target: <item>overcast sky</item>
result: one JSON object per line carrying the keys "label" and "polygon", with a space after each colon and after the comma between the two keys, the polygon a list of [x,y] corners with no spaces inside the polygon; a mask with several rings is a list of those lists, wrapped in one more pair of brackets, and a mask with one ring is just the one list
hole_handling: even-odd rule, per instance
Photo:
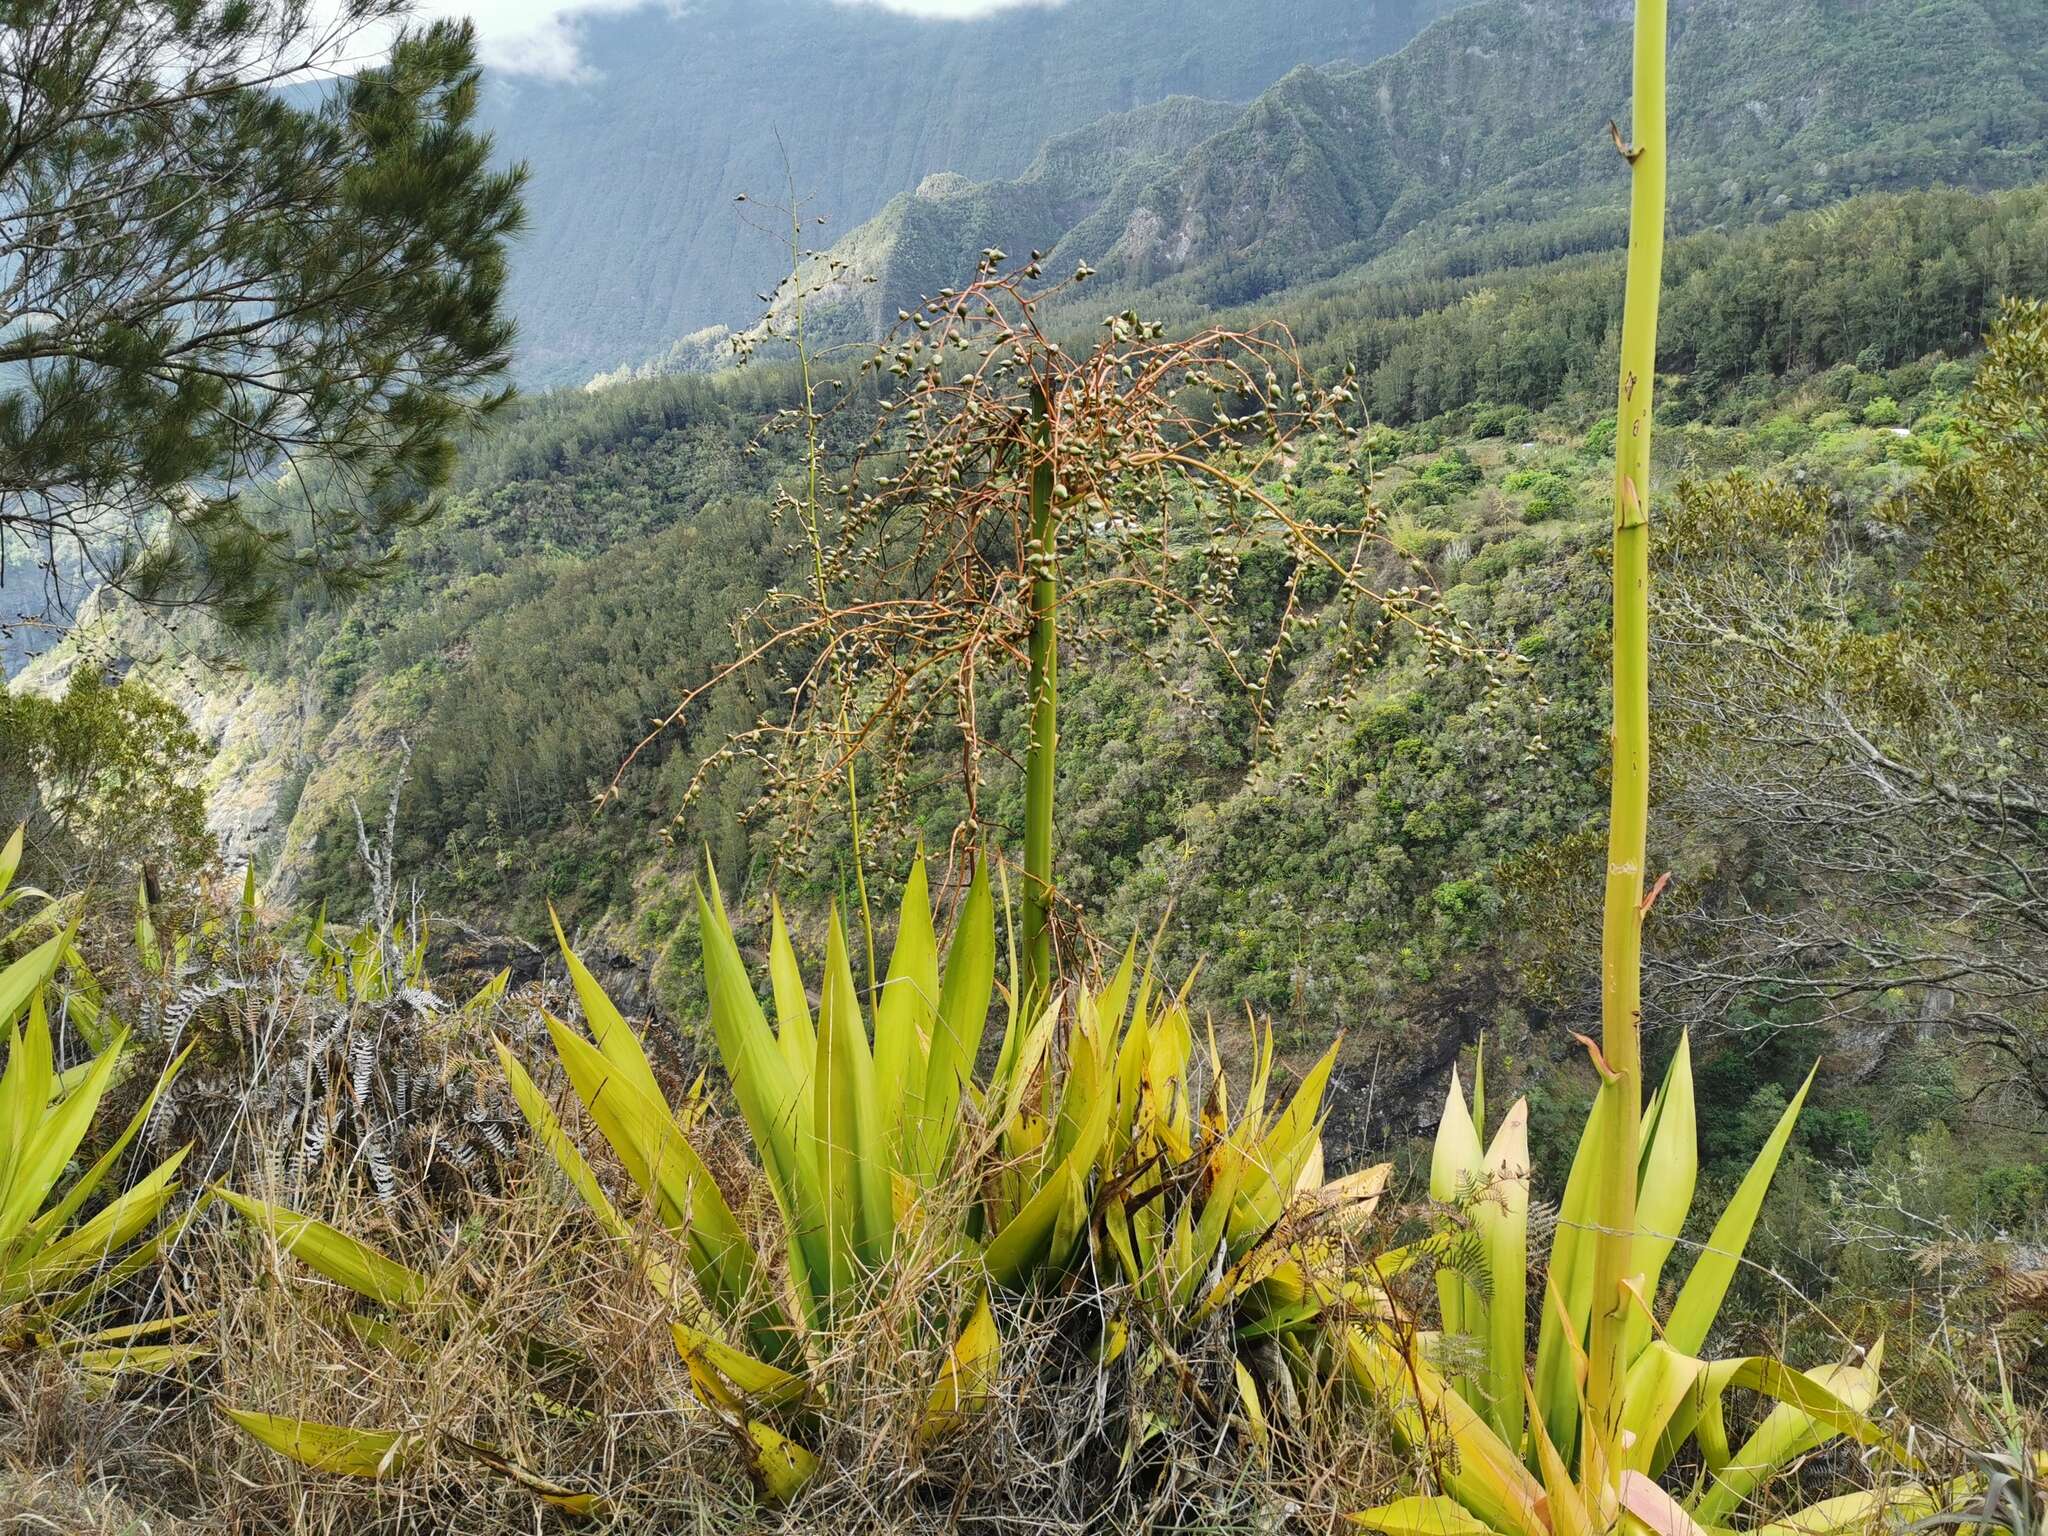
{"label": "overcast sky", "polygon": [[[581,72],[576,35],[579,19],[590,14],[627,10],[651,3],[675,6],[675,0],[420,0],[422,15],[471,15],[478,24],[485,65],[501,71],[572,79]],[[868,4],[902,13],[940,19],[966,18],[1015,5],[1052,3],[1056,0],[836,0],[844,4]]]}

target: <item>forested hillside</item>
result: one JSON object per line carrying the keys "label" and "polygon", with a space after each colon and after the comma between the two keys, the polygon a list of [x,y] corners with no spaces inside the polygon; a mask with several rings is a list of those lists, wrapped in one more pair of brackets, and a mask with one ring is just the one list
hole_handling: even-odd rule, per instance
{"label": "forested hillside", "polygon": [[[1075,666],[1064,771],[1077,825],[1070,888],[1107,933],[1150,929],[1171,905],[1177,957],[1207,956],[1204,993],[1270,1007],[1305,1039],[1352,1018],[1436,1020],[1450,995],[1483,1018],[1514,945],[1504,905],[1526,869],[1572,839],[1598,806],[1603,709],[1589,659],[1603,619],[1599,469],[1618,309],[1618,259],[1590,255],[1483,278],[1334,283],[1280,311],[1323,376],[1354,368],[1380,432],[1377,498],[1393,512],[1395,543],[1422,561],[1465,622],[1529,667],[1512,689],[1396,654],[1340,717],[1314,707],[1327,661],[1311,649],[1291,662],[1270,746],[1255,748],[1245,704],[1171,630],[1122,652],[1115,646]],[[762,842],[737,821],[760,785],[741,770],[670,827],[696,759],[773,702],[773,678],[731,684],[627,774],[623,803],[593,806],[645,724],[732,653],[731,624],[761,594],[797,572],[771,489],[794,444],[761,428],[796,386],[789,366],[766,362],[713,379],[674,377],[537,401],[469,454],[449,514],[419,536],[399,574],[341,612],[303,611],[240,696],[244,719],[271,721],[218,761],[235,837],[303,893],[343,898],[361,876],[348,797],[377,805],[411,744],[400,822],[404,861],[443,899],[530,931],[548,902],[654,960],[669,944],[684,872],[663,849],[708,844],[722,868],[766,879]],[[1908,477],[1961,389],[1975,340],[2003,297],[2048,290],[2048,194],[2036,189],[1989,197],[1952,192],[1873,196],[1751,230],[1690,236],[1669,247],[1662,368],[1670,372],[1662,473],[1669,483],[1740,466],[1810,476],[1866,506]],[[1285,565],[1245,568],[1233,600],[1244,644],[1256,646],[1290,579]],[[781,875],[785,894],[833,887],[841,855],[828,840],[815,864]],[[938,839],[958,807],[940,791],[915,816]],[[1018,789],[999,786],[990,813],[1014,834]],[[1164,681],[1140,659],[1155,644],[1182,658]],[[832,422],[850,433],[871,408],[863,392]],[[673,954],[659,969],[673,986],[690,968]]]}
{"label": "forested hillside", "polygon": [[562,1529],[906,1536],[2044,1536],[2048,1469],[2048,4],[2027,0],[961,0],[586,0],[533,7],[583,72],[492,74],[468,22],[383,28],[405,0],[30,0],[1,17],[0,421],[0,1253],[0,1528],[273,1536]]}

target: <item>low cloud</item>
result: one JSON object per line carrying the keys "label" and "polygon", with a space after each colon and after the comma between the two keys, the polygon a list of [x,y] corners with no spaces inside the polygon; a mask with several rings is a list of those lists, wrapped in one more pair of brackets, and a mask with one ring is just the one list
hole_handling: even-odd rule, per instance
{"label": "low cloud", "polygon": [[578,33],[582,22],[591,16],[620,13],[659,4],[675,10],[674,0],[421,0],[417,14],[422,17],[469,16],[477,23],[481,61],[491,71],[553,80],[572,81],[589,78],[590,72],[580,50]]}
{"label": "low cloud", "polygon": [[1065,0],[837,0],[837,3],[864,5],[901,14],[934,19],[970,19],[997,11],[1032,6],[1044,8],[1063,3]]}
{"label": "low cloud", "polygon": [[[580,28],[588,18],[658,5],[675,13],[687,10],[687,0],[420,0],[418,16],[471,16],[478,27],[482,62],[494,72],[563,81],[587,80],[592,74],[580,50]],[[1061,4],[1065,0],[833,0],[837,4],[866,7],[935,20],[966,20],[1003,10]]]}

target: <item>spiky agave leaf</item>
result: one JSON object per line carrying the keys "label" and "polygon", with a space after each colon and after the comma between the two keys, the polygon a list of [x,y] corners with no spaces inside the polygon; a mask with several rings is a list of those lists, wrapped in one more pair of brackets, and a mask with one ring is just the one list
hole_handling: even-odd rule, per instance
{"label": "spiky agave leaf", "polygon": [[[89,1129],[126,1052],[127,1032],[119,1029],[98,1056],[73,1073],[56,1073],[42,987],[70,945],[70,928],[0,972],[0,1020],[7,1027],[10,1046],[6,1070],[0,1074],[0,1307],[51,1296],[74,1287],[152,1225],[176,1192],[175,1176],[187,1150],[178,1151],[74,1229],[72,1220],[105,1181],[190,1053],[182,1053],[166,1067],[114,1143],[53,1203],[47,1205]],[[14,1017],[25,1011],[25,1025],[15,1026]]]}

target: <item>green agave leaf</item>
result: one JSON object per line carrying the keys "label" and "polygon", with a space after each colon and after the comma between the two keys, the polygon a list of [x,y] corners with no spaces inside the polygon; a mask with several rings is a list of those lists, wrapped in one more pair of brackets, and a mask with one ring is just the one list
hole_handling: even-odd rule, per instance
{"label": "green agave leaf", "polygon": [[985,865],[978,862],[949,947],[918,1114],[913,1123],[907,1162],[914,1177],[926,1188],[940,1174],[957,1133],[961,1092],[969,1082],[988,1019],[995,977],[995,930],[993,904]]}
{"label": "green agave leaf", "polygon": [[[104,1180],[148,1120],[159,1099],[197,1046],[194,1040],[165,1068],[151,1090],[134,1112],[126,1127],[95,1163],[69,1187],[62,1200],[35,1219],[31,1226],[32,1237],[13,1251],[18,1261],[53,1241]],[[101,1058],[113,1055],[122,1049],[126,1034],[118,1034]]]}
{"label": "green agave leaf", "polygon": [[873,1159],[872,1142],[881,1135],[874,1072],[843,930],[836,904],[831,915],[819,1021],[814,1123],[826,1242],[821,1301],[850,1295],[866,1265],[874,1264],[888,1232],[887,1190],[879,1192],[885,1207],[879,1234],[874,1228],[875,1178],[886,1177],[886,1165]]}
{"label": "green agave leaf", "polygon": [[[814,1144],[797,1142],[799,1086],[752,990],[713,875],[707,874],[706,886],[699,894],[699,924],[713,1033],[728,1079],[781,1210],[804,1295],[814,1295],[830,1273],[822,1172]],[[803,1084],[803,1092],[814,1092],[816,1084]]]}
{"label": "green agave leaf", "polygon": [[492,1041],[515,1099],[534,1134],[607,1233],[637,1249],[649,1282],[659,1296],[673,1304],[680,1294],[675,1273],[669,1263],[637,1240],[637,1235],[602,1190],[587,1160],[562,1128],[549,1102],[503,1040],[494,1037]]}
{"label": "green agave leaf", "polygon": [[[1342,1041],[1339,1037],[1303,1077],[1291,1101],[1266,1132],[1230,1218],[1228,1232],[1233,1248],[1251,1240],[1278,1221],[1293,1197],[1303,1171],[1318,1151],[1323,1099]],[[1255,1112],[1247,1105],[1246,1118],[1251,1119]]]}
{"label": "green agave leaf", "polygon": [[[1663,1268],[1689,1214],[1697,1178],[1697,1123],[1688,1039],[1684,1035],[1643,1120],[1637,1219],[1629,1274],[1643,1276],[1641,1290],[1646,1299],[1655,1299]],[[1625,1360],[1634,1361],[1650,1340],[1651,1323],[1647,1311],[1633,1310],[1625,1334]]]}
{"label": "green agave leaf", "polygon": [[1680,1353],[1659,1340],[1651,1342],[1633,1363],[1626,1378],[1622,1426],[1625,1438],[1634,1436],[1623,1456],[1625,1469],[1647,1472],[1658,1465],[1659,1446],[1666,1432],[1696,1392],[1708,1367],[1696,1358]]}
{"label": "green agave leaf", "polygon": [[770,981],[777,1022],[776,1039],[792,1080],[796,1145],[801,1148],[813,1145],[815,1098],[813,1077],[818,1059],[815,1029],[801,971],[779,901],[771,897]]}
{"label": "green agave leaf", "polygon": [[4,1251],[41,1208],[91,1124],[120,1056],[121,1041],[99,1056],[78,1087],[54,1103],[49,1102],[52,1081],[50,1032],[39,992],[30,999],[28,1030],[15,1033],[8,1074],[12,1082],[0,1086],[0,1105],[19,1117],[0,1152],[0,1251]]}
{"label": "green agave leaf", "polygon": [[0,1268],[0,1308],[57,1289],[96,1269],[116,1250],[124,1247],[155,1221],[176,1190],[175,1176],[190,1148],[182,1148],[68,1234],[48,1242],[40,1251]]}
{"label": "green agave leaf", "polygon": [[1534,1388],[1551,1441],[1569,1461],[1575,1454],[1578,1442],[1579,1398],[1575,1375],[1575,1357],[1582,1352],[1591,1310],[1593,1275],[1591,1235],[1595,1211],[1595,1182],[1600,1148],[1619,1109],[1618,1087],[1604,1078],[1579,1141],[1568,1177],[1546,1269],[1544,1304],[1541,1311]]}
{"label": "green agave leaf", "polygon": [[724,1319],[752,1324],[754,1311],[770,1294],[754,1254],[721,1191],[662,1101],[650,1101],[589,1043],[569,1027],[550,1017],[547,1024],[572,1086],[630,1176],[652,1203],[660,1221],[682,1241],[700,1290]]}
{"label": "green agave leaf", "polygon": [[1722,1214],[1679,1293],[1664,1330],[1666,1339],[1679,1353],[1697,1355],[1703,1349],[1742,1256],[1817,1069],[1816,1062]]}
{"label": "green agave leaf", "polygon": [[1039,1187],[987,1246],[982,1259],[992,1284],[1007,1290],[1019,1290],[1053,1257],[1056,1232],[1064,1224],[1071,1224],[1072,1210],[1079,1208],[1085,1217],[1082,1170],[1070,1159]]}
{"label": "green agave leaf", "polygon": [[921,1119],[928,1060],[927,1050],[940,1000],[938,943],[933,923],[925,861],[921,855],[914,861],[901,901],[895,945],[875,1009],[873,1058],[875,1090],[886,1148],[897,1147],[905,1125]]}

